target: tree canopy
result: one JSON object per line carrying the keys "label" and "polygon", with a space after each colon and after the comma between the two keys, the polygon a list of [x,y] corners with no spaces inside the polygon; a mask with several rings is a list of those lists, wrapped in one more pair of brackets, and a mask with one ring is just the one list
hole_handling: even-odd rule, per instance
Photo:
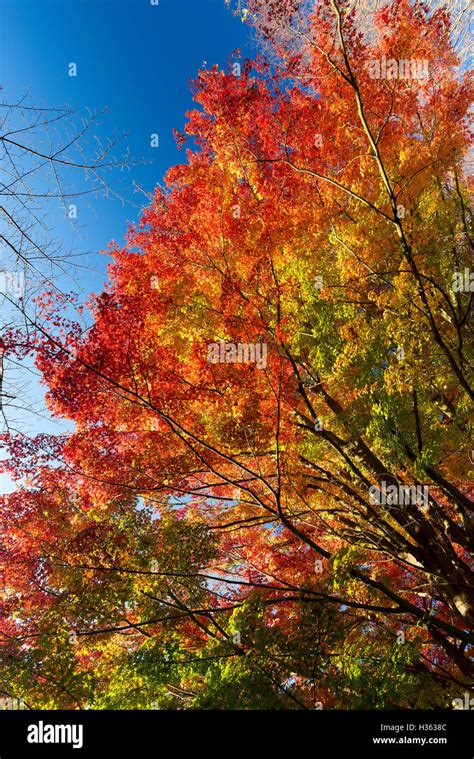
{"label": "tree canopy", "polygon": [[87,330],[73,314],[74,300],[47,291],[38,301],[41,317],[3,335],[5,350],[18,357],[32,353],[43,376],[51,413],[74,421],[74,433],[62,436],[3,435],[17,489],[0,500],[0,547],[4,594],[0,603],[2,668],[0,689],[36,708],[324,708],[451,708],[452,699],[472,688],[473,599],[470,435],[472,402],[471,244],[472,236],[467,165],[472,82],[453,43],[451,10],[403,0],[391,0],[367,17],[342,0],[304,4],[292,0],[254,1],[237,10],[259,33],[264,50],[253,62],[233,55],[227,70],[201,69],[193,85],[196,105],[177,141],[186,151],[185,162],[172,168],[123,245],[111,244],[108,285],[90,299]]}

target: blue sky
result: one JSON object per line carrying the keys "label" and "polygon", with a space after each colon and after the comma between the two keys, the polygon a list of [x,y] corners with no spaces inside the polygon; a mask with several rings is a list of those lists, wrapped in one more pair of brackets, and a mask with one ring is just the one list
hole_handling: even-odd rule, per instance
{"label": "blue sky", "polygon": [[[133,191],[133,180],[150,192],[170,166],[184,160],[184,153],[176,151],[172,128],[183,129],[186,111],[193,105],[188,83],[196,74],[203,62],[225,66],[232,51],[239,47],[244,57],[253,55],[254,49],[247,26],[231,13],[222,0],[159,0],[159,6],[152,6],[150,0],[0,0],[1,43],[0,64],[4,99],[11,103],[28,89],[36,103],[58,107],[70,105],[78,109],[78,115],[86,115],[86,109],[99,110],[107,106],[110,113],[96,133],[104,139],[115,131],[128,133],[127,145],[135,159],[145,158],[150,164],[136,167],[121,178],[120,191],[125,198],[134,203],[143,203],[143,199]],[[125,231],[127,219],[135,219],[137,211],[116,201],[94,201],[92,212],[87,201],[78,210],[78,226],[83,250],[98,250],[107,246],[109,239],[121,240]],[[160,147],[155,149],[150,146],[151,133],[159,133]],[[73,61],[77,66],[77,77],[68,76],[68,66]]]}
{"label": "blue sky", "polygon": [[[92,111],[108,108],[108,114],[93,132],[102,140],[125,131],[128,137],[116,154],[118,158],[127,147],[133,158],[147,161],[117,175],[119,192],[126,205],[118,199],[88,196],[77,200],[77,222],[66,221],[60,201],[49,201],[44,210],[53,233],[66,249],[73,246],[77,253],[85,253],[87,268],[77,270],[77,278],[65,277],[58,271],[56,283],[63,291],[75,291],[85,298],[92,291],[100,291],[104,281],[107,258],[99,253],[113,240],[121,242],[127,228],[127,221],[135,221],[146,200],[135,188],[134,182],[150,193],[171,165],[185,161],[185,153],[177,151],[172,128],[182,131],[186,121],[185,112],[194,107],[189,84],[206,61],[208,67],[216,63],[225,68],[233,50],[240,49],[244,58],[255,56],[255,47],[247,26],[228,9],[223,0],[160,0],[157,7],[148,0],[0,0],[0,96],[4,102],[15,103],[28,91],[30,102],[47,108],[68,106],[77,110],[78,121]],[[28,412],[17,412],[29,434],[60,430],[43,416],[31,415],[31,408],[41,408],[43,394],[38,382],[30,373],[27,377],[31,402]],[[159,134],[159,148],[150,146],[150,134]],[[77,65],[77,77],[68,76],[71,62]],[[0,474],[0,493],[7,482]]]}

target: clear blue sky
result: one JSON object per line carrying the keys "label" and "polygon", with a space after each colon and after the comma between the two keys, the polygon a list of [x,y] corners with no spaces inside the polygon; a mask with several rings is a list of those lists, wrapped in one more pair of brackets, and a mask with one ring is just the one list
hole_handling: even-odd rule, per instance
{"label": "clear blue sky", "polygon": [[[60,107],[66,104],[77,108],[81,115],[107,106],[111,111],[101,129],[95,131],[103,138],[115,131],[129,133],[128,145],[134,158],[144,157],[152,163],[137,167],[121,178],[121,193],[136,204],[143,200],[133,192],[132,179],[151,192],[172,164],[184,161],[184,153],[176,150],[172,129],[182,130],[185,122],[185,111],[193,107],[189,85],[203,62],[225,66],[230,54],[239,47],[244,57],[251,57],[255,51],[246,25],[233,15],[222,0],[159,0],[159,6],[152,6],[149,0],[0,0],[0,56],[2,95],[7,102],[12,102],[28,88],[35,101],[46,106]],[[94,213],[85,205],[77,212],[84,250],[98,250],[107,246],[109,239],[122,240],[128,217],[131,221],[138,212],[116,201],[94,201]],[[160,148],[149,147],[152,132],[160,135]],[[68,64],[77,63],[77,77],[68,77]]]}
{"label": "clear blue sky", "polygon": [[[108,106],[109,115],[95,132],[103,141],[115,131],[128,133],[126,145],[135,159],[145,158],[150,163],[137,166],[120,176],[120,194],[136,206],[146,203],[144,197],[134,191],[133,181],[151,192],[171,165],[185,161],[185,152],[177,150],[172,129],[183,130],[186,111],[194,107],[189,85],[204,61],[225,67],[233,51],[240,47],[243,58],[255,56],[255,47],[247,26],[228,9],[223,0],[160,0],[158,7],[151,5],[150,0],[0,0],[0,96],[6,103],[15,103],[27,90],[35,104],[47,107],[75,107],[79,117],[85,117],[88,109],[95,111]],[[58,273],[56,283],[62,290],[79,292],[82,296],[102,290],[107,259],[99,254],[112,239],[120,243],[126,231],[128,220],[136,221],[140,209],[116,200],[90,197],[78,200],[78,224],[66,223],[59,201],[50,201],[45,210],[51,230],[67,249],[72,244],[77,252],[90,252],[86,263],[92,268],[81,270],[77,283]],[[42,404],[43,391],[31,374],[26,374],[32,402],[28,410],[17,414],[29,434],[61,431],[45,417],[30,413],[34,404]],[[150,145],[151,133],[159,133],[160,147],[154,150]],[[68,76],[68,67],[73,61],[77,66],[77,77]],[[0,492],[9,486],[0,474]]]}

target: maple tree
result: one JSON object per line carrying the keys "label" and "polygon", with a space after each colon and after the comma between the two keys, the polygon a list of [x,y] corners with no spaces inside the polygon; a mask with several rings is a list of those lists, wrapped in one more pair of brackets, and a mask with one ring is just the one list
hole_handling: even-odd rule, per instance
{"label": "maple tree", "polygon": [[[15,101],[5,100],[0,103],[0,180],[2,185],[0,206],[2,255],[0,270],[0,302],[2,314],[2,329],[24,323],[23,311],[27,309],[31,314],[33,297],[46,286],[58,289],[57,275],[77,281],[77,256],[68,244],[63,234],[51,234],[51,227],[58,225],[55,217],[59,202],[68,221],[76,219],[78,198],[94,197],[95,205],[101,196],[120,197],[116,182],[111,183],[113,172],[136,166],[138,162],[127,156],[118,156],[117,151],[122,137],[113,136],[103,141],[95,133],[93,141],[96,149],[91,150],[87,142],[106,115],[106,111],[88,113],[85,118],[79,119],[79,114],[69,107],[47,108],[37,103],[26,92]],[[21,408],[21,417],[39,412],[27,394],[30,383],[22,381],[23,373],[16,374],[12,365],[4,366],[4,357],[0,342],[0,417],[4,427],[16,429],[20,421],[16,415]],[[47,217],[49,228],[43,223]]]}
{"label": "maple tree", "polygon": [[[450,11],[401,0],[388,3],[374,14],[372,35],[346,1],[323,0],[304,13],[299,3],[274,0],[270,28],[258,2],[248,4],[243,19],[255,24],[283,67],[266,57],[199,72],[193,89],[197,104],[177,142],[187,149],[187,162],[172,168],[123,247],[110,245],[109,281],[104,292],[91,298],[87,330],[70,315],[71,302],[49,292],[38,301],[44,319],[31,321],[27,337],[18,330],[4,335],[5,351],[21,356],[32,350],[45,381],[51,412],[75,421],[75,431],[67,436],[3,437],[18,490],[2,498],[1,522],[4,595],[1,604],[3,690],[35,707],[92,708],[449,708],[452,698],[472,688],[473,596],[469,439],[472,392],[471,291],[454,287],[456,273],[469,269],[472,230],[466,160],[470,140],[466,121],[473,85],[450,41]],[[370,61],[427,61],[427,77],[376,77]],[[296,40],[280,32],[296,11],[306,24]],[[420,500],[382,498],[389,488],[402,493],[413,487],[428,495]],[[220,359],[209,361],[209,346],[220,346]],[[247,360],[238,360],[236,346],[247,346]]]}

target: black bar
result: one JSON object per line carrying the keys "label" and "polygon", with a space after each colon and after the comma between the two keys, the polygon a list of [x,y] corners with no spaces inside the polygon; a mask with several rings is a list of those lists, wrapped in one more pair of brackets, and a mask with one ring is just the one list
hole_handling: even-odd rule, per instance
{"label": "black bar", "polygon": [[[141,756],[154,757],[180,757],[188,752],[194,756],[224,756],[237,753],[246,759],[258,749],[258,756],[267,759],[280,756],[336,759],[340,756],[361,757],[452,757],[456,759],[472,759],[474,752],[472,742],[472,713],[468,711],[168,711],[46,711],[0,711],[0,759],[27,759],[31,757],[106,757],[112,759],[128,759]],[[30,743],[27,736],[33,739],[65,739],[72,743]],[[56,732],[55,725],[65,726]]]}

